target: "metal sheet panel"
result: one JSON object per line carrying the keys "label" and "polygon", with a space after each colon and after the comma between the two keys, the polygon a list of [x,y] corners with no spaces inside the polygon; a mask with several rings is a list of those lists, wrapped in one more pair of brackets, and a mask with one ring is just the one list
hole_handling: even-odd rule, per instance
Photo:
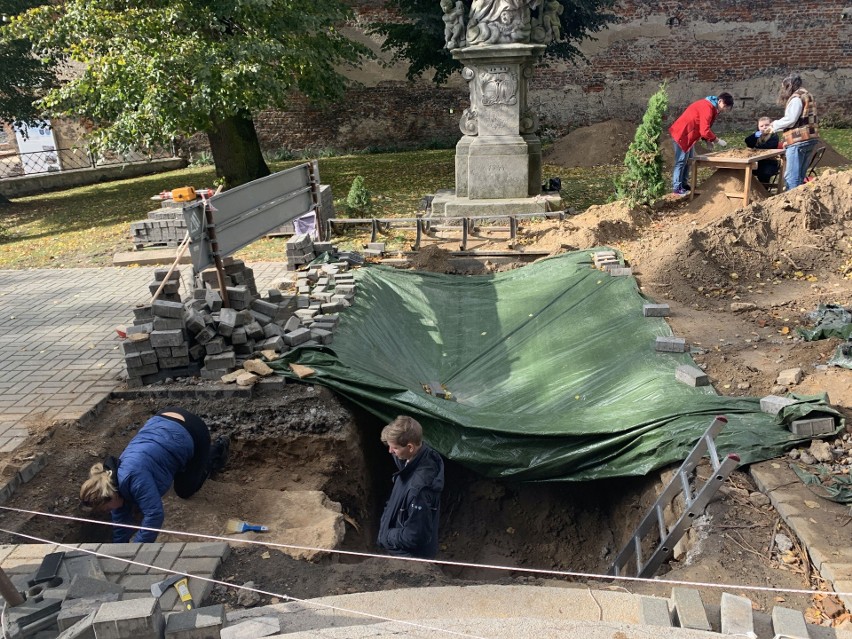
{"label": "metal sheet panel", "polygon": [[[313,211],[315,207],[311,190],[310,164],[306,163],[240,186],[210,198],[209,202],[219,253],[223,257],[231,254],[286,223]],[[199,271],[214,264],[202,204],[197,207],[187,207],[184,212],[192,241],[190,249],[194,268]]]}
{"label": "metal sheet panel", "polygon": [[191,241],[189,249],[195,272],[200,272],[214,263],[209,241],[206,232],[206,220],[203,201],[183,208],[183,216],[186,222]]}

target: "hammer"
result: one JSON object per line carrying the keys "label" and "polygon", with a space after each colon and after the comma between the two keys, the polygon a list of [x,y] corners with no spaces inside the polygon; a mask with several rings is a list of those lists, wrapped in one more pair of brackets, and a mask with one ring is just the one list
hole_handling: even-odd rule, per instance
{"label": "hammer", "polygon": [[172,586],[174,586],[186,610],[191,610],[195,607],[188,586],[188,577],[184,575],[174,574],[161,581],[151,585],[150,589],[152,596],[158,599]]}

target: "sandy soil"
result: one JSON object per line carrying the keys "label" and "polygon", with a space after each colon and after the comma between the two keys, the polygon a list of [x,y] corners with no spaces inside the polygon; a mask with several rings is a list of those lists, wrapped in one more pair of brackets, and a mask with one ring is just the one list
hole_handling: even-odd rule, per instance
{"label": "sandy soil", "polygon": [[[668,198],[652,209],[630,210],[616,202],[564,219],[522,224],[517,247],[552,253],[606,245],[620,249],[649,299],[670,304],[672,329],[695,347],[695,361],[706,369],[716,390],[723,394],[758,396],[789,391],[805,393],[826,392],[848,421],[852,416],[852,371],[824,365],[840,341],[802,342],[794,328],[809,325],[806,315],[821,303],[852,303],[852,171],[831,172],[793,192],[770,197],[757,185],[754,203],[744,210],[724,193],[743,189],[736,174],[720,171],[701,185],[696,199]],[[256,539],[371,553],[379,511],[388,491],[391,466],[377,436],[381,425],[321,388],[288,383],[282,395],[254,400],[180,400],[181,405],[202,415],[215,432],[232,438],[232,459],[227,469],[190,502],[167,497],[167,528],[221,535],[229,516],[273,525],[277,532]],[[515,485],[484,480],[450,462],[442,515],[441,559],[532,568],[603,572],[652,499],[659,478],[578,485]],[[800,546],[782,554],[775,545],[775,533],[782,532],[795,539],[755,488],[746,472],[737,471],[692,534],[688,551],[665,568],[667,576],[704,582],[802,588],[821,585]],[[514,583],[565,583],[561,579],[482,569],[444,567],[322,553],[280,552],[254,547],[236,547],[219,576],[238,585],[249,581],[266,590],[299,598],[396,587],[484,581]],[[38,450],[48,454],[48,466],[13,496],[7,505],[60,514],[78,514],[75,492],[89,465],[107,453],[117,453],[150,414],[168,403],[167,399],[113,401],[92,425],[39,430],[7,463],[19,463]],[[69,526],[41,517],[6,514],[0,516],[0,527],[69,542],[108,540],[108,526]],[[800,609],[820,607],[811,597],[748,592],[732,586],[727,590],[750,597],[765,612],[777,603]],[[416,260],[417,268],[451,272],[453,265],[441,241],[435,240]],[[846,510],[823,508],[819,525],[842,533]],[[236,591],[216,587],[213,598],[232,606],[271,602],[274,597],[238,602]],[[775,383],[780,370],[801,367],[805,378],[796,387],[782,388]],[[630,590],[666,594],[669,586],[631,585]],[[507,249],[505,240],[483,240],[478,248]],[[2,543],[21,541],[3,534]],[[490,268],[518,268],[519,263]]]}

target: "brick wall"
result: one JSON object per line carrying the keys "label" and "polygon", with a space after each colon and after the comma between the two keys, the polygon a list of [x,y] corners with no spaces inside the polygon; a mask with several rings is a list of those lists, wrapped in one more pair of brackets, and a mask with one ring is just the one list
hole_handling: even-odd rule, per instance
{"label": "brick wall", "polygon": [[[842,10],[852,4],[847,0],[821,0],[815,3],[798,0],[709,0],[673,1],[621,0],[617,11],[621,21],[582,46],[588,61],[571,64],[553,64],[538,71],[531,85],[530,102],[539,114],[542,127],[557,135],[573,128],[612,118],[640,119],[649,97],[663,80],[669,83],[671,114],[675,116],[690,102],[708,94],[729,90],[736,98],[736,109],[717,124],[718,129],[747,126],[760,115],[780,116],[783,109],[774,103],[782,76],[797,70],[816,97],[820,114],[852,118],[852,15],[842,21]],[[363,85],[350,91],[345,100],[322,112],[296,99],[287,110],[263,113],[256,123],[264,148],[349,148],[418,146],[433,141],[459,139],[458,119],[467,102],[467,88],[458,77],[440,89],[427,82],[407,83],[402,67],[385,69],[373,63],[352,76]],[[378,49],[378,45],[362,34],[360,39]],[[365,14],[365,21],[376,18]]]}

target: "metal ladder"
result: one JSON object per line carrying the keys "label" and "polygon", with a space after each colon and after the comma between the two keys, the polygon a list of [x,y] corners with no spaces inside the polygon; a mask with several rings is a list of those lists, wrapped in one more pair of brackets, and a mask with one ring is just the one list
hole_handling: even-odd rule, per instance
{"label": "metal ladder", "polygon": [[[670,558],[677,543],[691,526],[694,519],[699,516],[724,481],[739,464],[740,458],[735,454],[730,454],[720,461],[715,446],[715,437],[727,423],[727,417],[717,416],[696,444],[672,479],[664,489],[613,562],[608,574],[615,576],[633,576],[643,578],[652,578],[661,565]],[[707,453],[714,471],[702,486],[697,486],[694,495],[690,485],[689,476]],[[672,527],[667,529],[664,517],[664,509],[680,494],[684,499],[684,510]],[[643,559],[642,540],[656,528],[659,540],[647,560]],[[635,573],[629,572],[629,562],[635,558]]]}

